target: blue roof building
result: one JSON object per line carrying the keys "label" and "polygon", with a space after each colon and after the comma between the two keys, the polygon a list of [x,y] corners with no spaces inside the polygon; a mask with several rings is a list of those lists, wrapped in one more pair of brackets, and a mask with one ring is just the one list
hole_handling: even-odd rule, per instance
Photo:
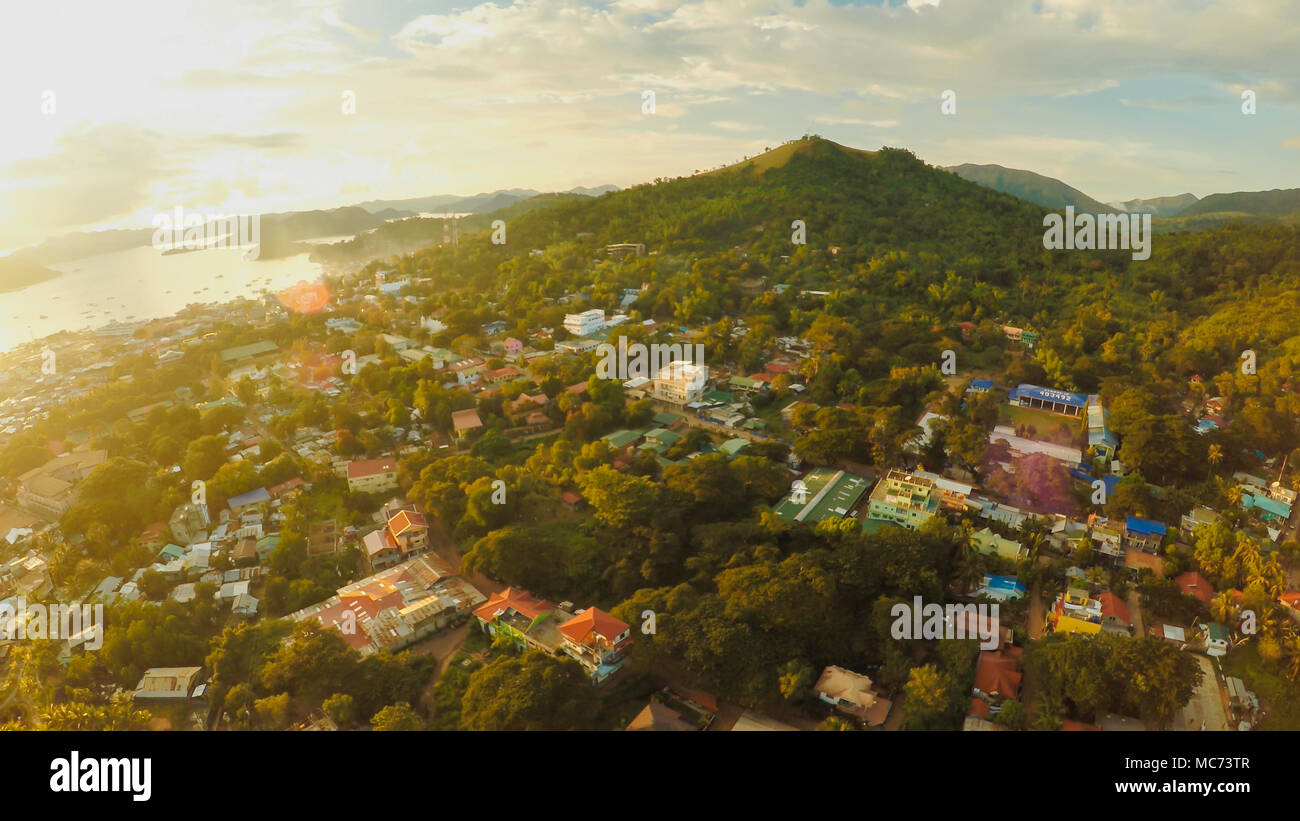
{"label": "blue roof building", "polygon": [[995,385],[994,380],[982,379],[972,379],[966,391],[967,392],[982,393],[986,393],[993,389]]}
{"label": "blue roof building", "polygon": [[228,499],[228,505],[232,511],[237,511],[244,507],[265,502],[269,502],[271,498],[267,488],[260,488]]}
{"label": "blue roof building", "polygon": [[1130,515],[1126,517],[1126,528],[1130,533],[1134,533],[1142,535],[1158,535],[1163,537],[1167,532],[1166,525],[1160,522],[1135,516]]}
{"label": "blue roof building", "polygon": [[1088,403],[1088,397],[1083,394],[1022,383],[1009,394],[1009,401],[1022,407],[1028,407],[1071,416],[1080,416]]}

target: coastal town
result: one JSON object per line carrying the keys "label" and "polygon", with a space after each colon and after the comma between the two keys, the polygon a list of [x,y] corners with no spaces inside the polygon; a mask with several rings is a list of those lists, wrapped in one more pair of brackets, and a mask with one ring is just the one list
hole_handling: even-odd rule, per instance
{"label": "coastal town", "polygon": [[[526,729],[687,730],[894,729],[1247,730],[1295,707],[1277,683],[1299,656],[1295,468],[1244,442],[1254,467],[1219,471],[1220,446],[1209,449],[1214,493],[1173,498],[1147,465],[1128,465],[1103,396],[1032,383],[1039,333],[991,318],[934,327],[936,362],[892,370],[887,380],[909,396],[881,412],[818,387],[839,329],[823,317],[801,335],[782,335],[739,314],[696,323],[656,319],[645,308],[656,286],[612,287],[657,250],[630,241],[594,248],[594,281],[507,311],[510,286],[476,300],[440,289],[413,258],[222,305],[195,305],[175,317],[57,335],[0,357],[0,721],[17,727],[189,729]],[[751,653],[726,634],[684,636],[686,619],[816,624],[823,606],[804,578],[824,572],[774,542],[872,545],[874,560],[836,566],[842,588],[855,573],[871,573],[857,623],[739,684],[699,654]],[[1081,637],[1137,664],[1168,657],[1173,672],[1157,693],[1085,701],[1070,693],[1060,667],[1028,660]],[[913,599],[936,602],[991,645],[957,640],[951,653],[876,634],[880,602]],[[1181,421],[1195,438],[1230,426],[1240,405],[1197,374],[1182,385]],[[104,621],[61,633],[53,619],[37,643],[23,607],[34,602],[103,607]],[[758,276],[736,283],[750,301],[784,299],[814,311],[829,295]],[[695,573],[716,574],[721,593],[742,585],[767,602],[709,611],[685,582]],[[628,340],[662,356],[645,375],[627,375]],[[517,687],[537,687],[538,713],[500,704]],[[1096,664],[1099,677],[1123,674],[1082,649],[1067,664]],[[768,552],[762,574],[738,558]],[[610,348],[625,352],[621,368],[601,364]],[[674,534],[687,520],[691,549]]]}

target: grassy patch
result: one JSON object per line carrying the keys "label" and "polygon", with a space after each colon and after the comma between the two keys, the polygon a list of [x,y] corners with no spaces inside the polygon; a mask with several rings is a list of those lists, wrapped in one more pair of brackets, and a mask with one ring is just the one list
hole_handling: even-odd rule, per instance
{"label": "grassy patch", "polygon": [[1300,730],[1300,694],[1295,683],[1283,673],[1270,667],[1259,657],[1255,642],[1251,641],[1235,648],[1221,660],[1225,674],[1238,677],[1258,696],[1267,715],[1258,725],[1259,730]]}

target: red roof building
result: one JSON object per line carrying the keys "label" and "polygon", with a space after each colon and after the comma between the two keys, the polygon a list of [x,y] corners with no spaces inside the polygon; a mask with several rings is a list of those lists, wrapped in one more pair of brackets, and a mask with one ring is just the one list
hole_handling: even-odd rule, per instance
{"label": "red roof building", "polygon": [[1193,596],[1208,606],[1214,597],[1214,588],[1202,575],[1195,571],[1188,571],[1176,577],[1175,582],[1183,594]]}
{"label": "red roof building", "polygon": [[621,668],[633,644],[629,625],[598,608],[592,607],[581,612],[559,626],[559,631],[564,639],[564,651],[582,665],[588,672],[595,684],[606,680]]}

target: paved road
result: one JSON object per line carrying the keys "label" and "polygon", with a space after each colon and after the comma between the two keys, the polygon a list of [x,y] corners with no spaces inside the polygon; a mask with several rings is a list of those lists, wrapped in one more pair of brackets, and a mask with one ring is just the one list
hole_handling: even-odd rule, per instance
{"label": "paved road", "polygon": [[1187,705],[1182,708],[1174,719],[1170,729],[1181,731],[1199,731],[1203,728],[1208,731],[1223,731],[1229,728],[1218,676],[1213,661],[1208,657],[1198,654],[1193,654],[1204,674],[1202,682]]}

